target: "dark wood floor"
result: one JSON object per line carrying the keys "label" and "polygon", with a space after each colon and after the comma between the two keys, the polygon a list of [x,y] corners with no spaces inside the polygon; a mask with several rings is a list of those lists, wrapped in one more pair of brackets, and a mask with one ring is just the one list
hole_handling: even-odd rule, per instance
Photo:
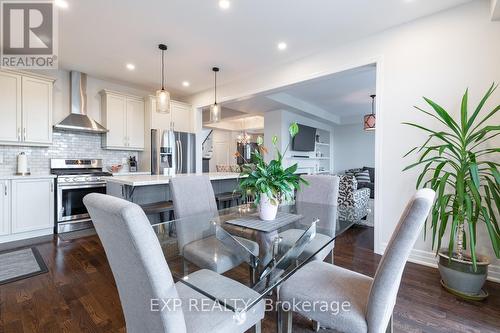
{"label": "dark wood floor", "polygon": [[[48,273],[0,286],[0,333],[17,332],[125,332],[124,321],[113,277],[100,243],[96,235],[65,242],[57,240],[36,245],[49,268]],[[491,295],[486,301],[479,303],[461,301],[449,294],[440,287],[438,273],[435,269],[408,263],[403,278],[395,309],[394,332],[500,332],[500,284],[487,282],[486,287]],[[369,228],[353,228],[337,240],[335,251],[335,264],[372,276],[381,257],[373,253],[373,231]],[[309,322],[304,318],[296,316],[294,320],[294,332],[311,332]],[[275,332],[274,316],[271,312],[266,317],[263,328],[266,333]]]}

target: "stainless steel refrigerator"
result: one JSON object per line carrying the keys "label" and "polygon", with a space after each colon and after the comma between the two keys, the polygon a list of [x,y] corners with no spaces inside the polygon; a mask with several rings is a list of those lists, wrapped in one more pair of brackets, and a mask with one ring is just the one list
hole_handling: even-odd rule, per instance
{"label": "stainless steel refrigerator", "polygon": [[151,168],[152,174],[160,174],[171,175],[183,173],[196,173],[196,138],[195,134],[168,130],[163,131],[160,135],[158,130],[153,129],[151,132]]}

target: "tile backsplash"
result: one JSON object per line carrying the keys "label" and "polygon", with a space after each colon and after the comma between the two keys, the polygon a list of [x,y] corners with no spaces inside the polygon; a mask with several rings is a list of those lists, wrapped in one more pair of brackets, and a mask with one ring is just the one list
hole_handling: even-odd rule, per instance
{"label": "tile backsplash", "polygon": [[[106,150],[101,148],[101,135],[99,134],[78,132],[54,131],[53,136],[53,144],[48,147],[4,146],[0,144],[0,162],[4,161],[0,165],[0,176],[5,176],[15,174],[17,167],[17,155],[21,152],[25,152],[28,159],[28,167],[32,174],[46,174],[50,173],[50,158],[74,158],[97,159],[103,159],[103,165],[108,166],[114,164],[122,164],[122,160],[130,156],[134,156],[138,157],[138,152],[113,150]],[[127,165],[124,165],[123,171],[126,171]]]}

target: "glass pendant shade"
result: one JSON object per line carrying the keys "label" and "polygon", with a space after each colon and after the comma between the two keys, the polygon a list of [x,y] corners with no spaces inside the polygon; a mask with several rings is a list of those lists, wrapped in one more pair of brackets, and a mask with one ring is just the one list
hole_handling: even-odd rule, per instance
{"label": "glass pendant shade", "polygon": [[158,46],[161,51],[161,89],[156,92],[156,111],[159,113],[170,113],[170,94],[165,89],[165,51],[167,50],[167,46],[164,44],[159,44]]}
{"label": "glass pendant shade", "polygon": [[370,95],[370,96],[372,99],[372,113],[364,116],[364,130],[367,131],[374,131],[376,126],[375,106],[375,99],[376,95]]}
{"label": "glass pendant shade", "polygon": [[214,123],[220,121],[221,112],[221,108],[219,104],[215,103],[210,106],[210,122]]}
{"label": "glass pendant shade", "polygon": [[165,90],[159,89],[156,93],[156,102],[157,110],[155,110],[159,113],[169,113],[170,111],[170,93]]}

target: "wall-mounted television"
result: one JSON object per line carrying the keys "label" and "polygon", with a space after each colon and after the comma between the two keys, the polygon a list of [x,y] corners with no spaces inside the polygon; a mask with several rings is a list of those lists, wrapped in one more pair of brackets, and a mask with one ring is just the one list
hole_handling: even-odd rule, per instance
{"label": "wall-mounted television", "polygon": [[298,124],[299,130],[298,134],[293,138],[292,143],[292,150],[297,151],[311,152],[315,150],[315,141],[316,133],[317,129],[306,125]]}

